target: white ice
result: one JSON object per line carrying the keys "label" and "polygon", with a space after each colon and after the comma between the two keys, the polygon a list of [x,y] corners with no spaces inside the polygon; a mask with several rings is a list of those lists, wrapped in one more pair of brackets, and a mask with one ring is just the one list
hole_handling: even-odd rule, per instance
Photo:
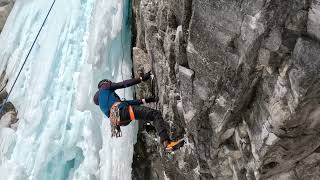
{"label": "white ice", "polygon": [[[101,79],[106,78],[117,81],[131,77],[131,46],[130,21],[128,17],[131,7],[130,0],[56,0],[54,7],[24,68],[14,88],[9,100],[13,102],[18,111],[19,126],[16,132],[10,129],[0,129],[0,173],[1,179],[10,180],[57,180],[61,179],[110,180],[131,180],[131,168],[133,149],[136,137],[136,129],[133,125],[123,128],[123,138],[114,139],[110,137],[109,121],[93,103],[92,97],[97,89],[97,84]],[[15,5],[0,36],[0,71],[5,70],[9,79],[7,90],[12,86],[13,82],[50,7],[52,0],[16,0]],[[131,99],[132,93],[129,88],[125,93],[126,98]],[[118,93],[123,96],[123,90]],[[122,57],[124,63],[121,67]]]}

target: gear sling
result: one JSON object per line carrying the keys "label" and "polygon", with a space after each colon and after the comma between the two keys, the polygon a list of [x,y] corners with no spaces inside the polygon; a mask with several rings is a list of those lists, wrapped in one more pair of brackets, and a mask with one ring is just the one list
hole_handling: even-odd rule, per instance
{"label": "gear sling", "polygon": [[[111,137],[117,137],[117,138],[122,136],[121,128],[120,127],[122,124],[121,125],[120,110],[118,106],[123,102],[115,102],[112,106],[110,110],[110,117],[111,133]],[[135,117],[133,109],[131,105],[128,105],[128,109],[130,118],[130,121],[134,121],[135,119]]]}

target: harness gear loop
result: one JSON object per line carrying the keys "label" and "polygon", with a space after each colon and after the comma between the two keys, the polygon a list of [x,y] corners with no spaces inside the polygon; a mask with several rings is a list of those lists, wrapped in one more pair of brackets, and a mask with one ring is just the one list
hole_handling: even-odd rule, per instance
{"label": "harness gear loop", "polygon": [[118,106],[119,106],[121,102],[115,102],[112,106],[110,110],[110,119],[111,133],[111,137],[115,137],[117,138],[122,136],[122,134],[120,126],[120,114]]}
{"label": "harness gear loop", "polygon": [[[111,137],[122,137],[122,134],[120,126],[121,126],[120,111],[118,107],[121,103],[122,102],[115,102],[112,106],[110,110],[110,117],[111,133]],[[128,105],[128,109],[130,120],[133,121],[135,120],[135,117],[133,109],[131,105]]]}

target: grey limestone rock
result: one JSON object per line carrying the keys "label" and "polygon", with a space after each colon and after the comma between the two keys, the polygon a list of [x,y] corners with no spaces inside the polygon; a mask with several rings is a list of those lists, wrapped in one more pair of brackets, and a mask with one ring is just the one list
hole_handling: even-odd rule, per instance
{"label": "grey limestone rock", "polygon": [[[163,116],[171,125],[170,129],[172,138],[185,137],[188,143],[170,159],[160,150],[156,150],[157,143],[136,148],[136,152],[142,152],[141,148],[150,153],[135,154],[148,158],[149,172],[137,173],[141,179],[167,179],[178,180],[182,179],[253,180],[300,180],[319,179],[320,117],[320,71],[319,0],[246,0],[242,1],[230,0],[134,0],[136,42],[134,50],[134,62],[138,67],[142,60],[135,52],[137,47],[145,53],[143,63],[148,62],[156,74],[156,93],[160,100],[157,107],[163,112]],[[149,135],[141,133],[139,138],[151,140]],[[136,168],[135,172],[143,172]],[[146,91],[140,89],[142,94]]]}
{"label": "grey limestone rock", "polygon": [[3,71],[0,76],[0,110],[1,108],[0,115],[0,129],[3,128],[11,128],[15,130],[18,124],[17,112],[14,106],[11,102],[5,102],[5,100],[8,96],[8,94],[5,88],[7,84],[7,80],[5,74],[6,74],[5,71]]}
{"label": "grey limestone rock", "polygon": [[[14,106],[11,102],[8,102],[4,104],[5,99],[7,98],[8,94],[5,90],[8,80],[5,71],[2,71],[0,75],[0,107],[2,110],[0,113],[0,129],[3,128],[11,128],[16,130],[17,123],[18,121],[17,117],[17,113]],[[16,0],[0,0],[0,34],[1,32],[3,27],[12,8],[15,1]]]}
{"label": "grey limestone rock", "polygon": [[311,7],[309,10],[308,23],[307,30],[308,28],[308,33],[315,37],[319,40],[320,40],[320,1],[318,0],[312,0]]}
{"label": "grey limestone rock", "polygon": [[0,32],[1,32],[3,27],[10,12],[12,8],[15,1],[16,0],[0,0]]}

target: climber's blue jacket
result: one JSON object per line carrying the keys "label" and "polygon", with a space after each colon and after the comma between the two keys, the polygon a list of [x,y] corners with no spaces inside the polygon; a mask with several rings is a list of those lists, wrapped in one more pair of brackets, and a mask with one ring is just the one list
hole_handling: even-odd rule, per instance
{"label": "climber's blue jacket", "polygon": [[116,93],[115,90],[128,87],[137,84],[141,82],[141,78],[136,78],[132,79],[126,80],[122,82],[116,83],[110,81],[106,82],[104,82],[96,93],[94,97],[94,103],[99,106],[102,112],[108,117],[110,116],[110,109],[115,102],[121,102],[119,106],[117,107],[120,109],[125,106],[128,105],[138,105],[143,104],[142,100],[130,100],[122,101]]}

